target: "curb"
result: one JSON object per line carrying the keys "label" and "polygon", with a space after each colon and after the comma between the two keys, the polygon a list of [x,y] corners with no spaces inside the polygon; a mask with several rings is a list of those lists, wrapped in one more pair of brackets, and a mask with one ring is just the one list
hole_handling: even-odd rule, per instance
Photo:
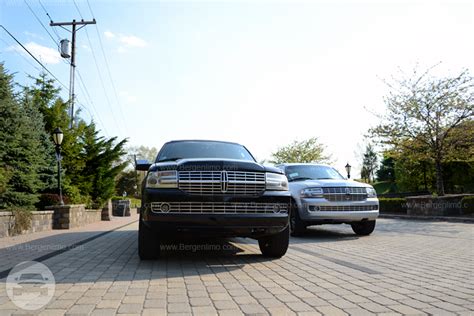
{"label": "curb", "polygon": [[455,217],[433,216],[416,216],[412,215],[396,214],[380,214],[378,218],[397,219],[410,220],[431,221],[439,221],[467,223],[474,223],[474,217]]}

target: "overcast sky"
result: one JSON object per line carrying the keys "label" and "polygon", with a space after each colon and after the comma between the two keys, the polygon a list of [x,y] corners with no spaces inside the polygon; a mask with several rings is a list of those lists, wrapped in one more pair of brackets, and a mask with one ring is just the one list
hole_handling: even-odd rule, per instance
{"label": "overcast sky", "polygon": [[[77,68],[86,85],[87,93],[76,78],[77,99],[83,108],[82,116],[87,120],[93,118],[106,136],[128,137],[130,144],[160,147],[166,141],[177,139],[213,139],[235,141],[246,145],[259,160],[268,159],[277,148],[293,141],[316,136],[326,145],[333,158],[335,167],[343,172],[346,161],[359,170],[360,161],[358,154],[365,145],[364,133],[378,121],[370,112],[384,112],[383,96],[389,91],[382,79],[399,74],[399,68],[409,73],[417,63],[424,69],[442,61],[435,71],[442,75],[474,68],[474,7],[472,1],[261,1],[106,1],[98,0],[90,1],[92,14],[85,0],[76,0],[80,14],[71,0],[25,0],[54,38],[71,38],[65,30],[49,27],[45,9],[56,22],[96,17],[98,26],[88,26],[77,33]],[[1,1],[0,21],[68,87],[69,66],[61,60],[55,43],[37,20],[24,1]],[[34,61],[22,52],[10,37],[0,30],[0,59],[20,83],[27,84],[27,74],[35,75],[39,72]],[[100,44],[104,50],[113,80],[112,86]],[[67,91],[63,89],[62,93],[67,99]]]}

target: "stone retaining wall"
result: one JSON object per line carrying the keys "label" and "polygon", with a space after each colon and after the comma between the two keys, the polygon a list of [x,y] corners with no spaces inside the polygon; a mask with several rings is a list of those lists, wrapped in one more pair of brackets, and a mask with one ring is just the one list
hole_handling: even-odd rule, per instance
{"label": "stone retaining wall", "polygon": [[51,206],[47,208],[54,210],[54,218],[53,229],[68,229],[83,226],[94,222],[101,221],[102,213],[102,209],[94,210],[86,209],[84,205],[80,204],[76,205]]}
{"label": "stone retaining wall", "polygon": [[[50,230],[53,228],[53,221],[54,211],[50,210],[48,211],[32,211],[31,226],[28,230],[22,232],[23,234]],[[12,212],[8,211],[2,211],[0,214],[0,237],[10,236],[10,230],[14,223],[14,217]]]}
{"label": "stone retaining wall", "polygon": [[[69,205],[59,206],[49,206],[45,211],[32,211],[31,224],[29,229],[22,232],[22,234],[51,230],[52,229],[67,229],[84,226],[85,225],[103,220],[110,220],[110,214],[111,208],[106,207],[103,209],[86,209],[84,205]],[[12,235],[11,234],[11,229],[14,224],[14,217],[12,212],[8,211],[0,211],[0,238]]]}
{"label": "stone retaining wall", "polygon": [[431,196],[421,196],[407,197],[407,214],[410,215],[435,216],[455,216],[464,215],[467,206],[463,205],[462,201],[463,197],[473,195],[471,194],[460,194],[458,195],[449,195],[437,197]]}

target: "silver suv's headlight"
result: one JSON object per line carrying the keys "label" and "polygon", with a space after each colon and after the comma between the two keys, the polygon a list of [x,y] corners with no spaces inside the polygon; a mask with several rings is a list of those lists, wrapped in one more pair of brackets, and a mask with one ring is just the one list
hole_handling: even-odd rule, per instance
{"label": "silver suv's headlight", "polygon": [[273,190],[284,191],[288,190],[288,181],[286,176],[282,174],[272,173],[266,173],[266,190]]}
{"label": "silver suv's headlight", "polygon": [[369,198],[376,198],[377,196],[375,189],[371,187],[367,187],[366,190],[368,199]]}
{"label": "silver suv's headlight", "polygon": [[302,197],[313,198],[322,198],[323,196],[323,189],[321,188],[316,187],[314,188],[308,188],[304,189],[301,191],[301,195]]}
{"label": "silver suv's headlight", "polygon": [[149,188],[177,188],[178,186],[178,180],[177,171],[173,170],[169,171],[155,171],[149,172],[147,178],[146,183],[146,187]]}

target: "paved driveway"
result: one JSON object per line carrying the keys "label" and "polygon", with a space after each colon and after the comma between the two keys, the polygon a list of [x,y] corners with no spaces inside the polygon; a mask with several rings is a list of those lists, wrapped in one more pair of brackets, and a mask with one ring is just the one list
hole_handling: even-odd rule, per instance
{"label": "paved driveway", "polygon": [[[56,281],[56,291],[50,303],[36,313],[48,315],[77,314],[110,315],[117,313],[150,315],[171,314],[207,314],[239,315],[243,314],[308,315],[432,314],[447,315],[453,314],[470,315],[474,309],[474,228],[472,224],[381,219],[373,236],[359,238],[354,236],[349,226],[328,226],[311,228],[305,237],[293,238],[287,256],[279,260],[271,260],[261,257],[256,242],[248,239],[222,240],[184,240],[166,244],[163,258],[157,261],[141,262],[137,255],[137,223],[135,222],[82,244],[78,247],[49,256],[43,256],[42,262],[52,270]],[[11,302],[3,285],[0,289],[0,315],[22,312]]]}

